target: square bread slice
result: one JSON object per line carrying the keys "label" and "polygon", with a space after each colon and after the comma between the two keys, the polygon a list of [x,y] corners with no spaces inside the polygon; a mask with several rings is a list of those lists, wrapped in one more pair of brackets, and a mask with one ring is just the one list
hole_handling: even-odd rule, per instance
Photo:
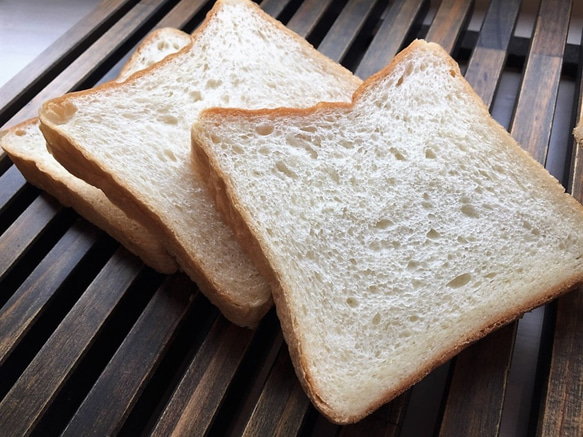
{"label": "square bread slice", "polygon": [[335,423],[356,422],[412,385],[463,348],[521,314],[558,296],[583,280],[583,209],[550,174],[524,151],[503,128],[492,119],[486,107],[463,77],[457,65],[440,46],[417,40],[382,71],[370,78],[357,90],[352,104],[321,104],[306,110],[287,109],[251,111],[219,109],[204,111],[193,127],[193,158],[233,228],[259,268],[272,285],[275,303],[296,372],[314,405]]}
{"label": "square bread slice", "polygon": [[272,305],[271,290],[239,246],[232,232],[218,214],[201,178],[190,165],[190,129],[199,112],[212,106],[229,106],[249,108],[280,107],[309,107],[321,101],[349,101],[361,81],[346,69],[319,53],[307,42],[262,11],[258,6],[247,0],[219,0],[193,36],[193,44],[140,74],[135,74],[122,84],[106,85],[90,91],[71,94],[46,103],[40,113],[41,127],[53,155],[71,172],[103,190],[120,208],[165,236],[168,251],[176,258],[180,267],[196,282],[203,293],[235,324],[254,327]]}
{"label": "square bread slice", "polygon": [[[46,191],[67,207],[71,207],[88,220],[106,232],[143,260],[143,262],[161,273],[171,274],[177,270],[177,263],[166,250],[160,237],[135,220],[130,218],[107,198],[101,190],[72,175],[54,159],[47,149],[45,140],[39,128],[39,119],[33,118],[0,133],[0,145],[6,152],[28,182]],[[146,68],[186,46],[192,41],[190,35],[177,29],[169,28],[160,28],[149,33],[123,67],[116,81],[121,82],[135,72]]]}

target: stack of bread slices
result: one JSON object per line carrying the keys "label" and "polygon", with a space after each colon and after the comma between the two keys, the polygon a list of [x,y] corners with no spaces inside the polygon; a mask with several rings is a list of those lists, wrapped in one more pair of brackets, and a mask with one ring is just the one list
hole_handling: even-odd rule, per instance
{"label": "stack of bread slices", "polygon": [[167,29],[153,34],[130,60],[120,80],[44,103],[39,118],[2,133],[1,144],[27,178],[111,233],[153,268],[166,273],[183,269],[230,321],[242,326],[255,327],[274,302],[298,377],[314,405],[334,423],[356,422],[415,383],[471,342],[583,282],[583,208],[490,117],[487,109],[462,76],[456,63],[437,45],[416,40],[385,68],[363,82],[246,0],[219,0],[193,36]]}

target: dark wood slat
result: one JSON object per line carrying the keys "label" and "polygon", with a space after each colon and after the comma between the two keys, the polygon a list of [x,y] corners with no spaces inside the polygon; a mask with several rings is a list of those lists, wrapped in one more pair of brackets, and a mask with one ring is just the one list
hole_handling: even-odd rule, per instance
{"label": "dark wood slat", "polygon": [[267,13],[273,17],[278,17],[283,11],[290,1],[291,0],[265,0],[260,3],[262,9]]}
{"label": "dark wood slat", "polygon": [[180,383],[157,423],[152,435],[156,436],[177,435],[204,435],[208,430],[225,395],[230,382],[242,359],[252,339],[252,331],[237,327],[226,321],[223,317],[218,317],[201,347],[185,373]]}
{"label": "dark wood slat", "polygon": [[491,106],[499,80],[507,55],[507,51],[520,8],[521,0],[493,0],[488,9],[482,25],[476,46],[470,59],[465,73],[465,77],[487,106]]}
{"label": "dark wood slat", "polygon": [[144,23],[155,15],[164,4],[165,0],[153,0],[148,2],[140,3],[135,6],[98,39],[94,44],[72,62],[54,79],[7,122],[5,126],[11,126],[37,116],[41,105],[46,101],[52,98],[58,97],[77,87],[108,60],[108,56],[115,50],[121,47]]}
{"label": "dark wood slat", "polygon": [[63,435],[76,436],[89,434],[96,435],[113,435],[118,432],[164,355],[177,327],[189,309],[196,286],[183,275],[175,275],[168,278],[157,291],[88,395],[65,430]]}
{"label": "dark wood slat", "polygon": [[[538,426],[538,436],[543,437],[551,437],[561,435],[583,435],[583,378],[583,347],[583,289],[580,288],[559,299],[557,304],[556,319],[554,330],[551,360],[547,382],[546,391]],[[573,139],[573,155],[569,191],[579,202],[583,204],[583,169],[582,150]],[[579,95],[574,122],[578,123],[583,117],[583,76],[579,76]],[[580,54],[583,46],[583,37],[580,47]]]}
{"label": "dark wood slat", "polygon": [[570,0],[543,0],[540,5],[530,50],[526,65],[515,112],[510,129],[513,136],[536,160],[544,164],[546,161],[562,65],[562,59],[565,47],[572,5]]}
{"label": "dark wood slat", "polygon": [[12,266],[29,248],[37,239],[42,231],[54,220],[57,215],[63,208],[56,200],[49,196],[39,196],[7,230],[0,238],[0,281],[4,278],[6,274]]}
{"label": "dark wood slat", "polygon": [[0,88],[0,127],[11,117],[3,114],[8,108],[17,104],[18,99],[23,100],[24,96],[31,88],[35,87],[53,71],[55,66],[59,64],[65,58],[79,51],[84,43],[90,40],[95,33],[109,21],[119,16],[125,8],[129,7],[136,0],[102,0],[98,6],[31,62],[20,72]]}
{"label": "dark wood slat", "polygon": [[440,435],[444,436],[459,435],[497,435],[500,427],[505,392],[516,333],[517,323],[513,323],[494,332],[460,354],[455,361],[455,366],[446,406],[442,416]]}
{"label": "dark wood slat", "polygon": [[14,164],[0,177],[0,215],[10,203],[26,186],[26,181]]}
{"label": "dark wood slat", "polygon": [[162,18],[154,28],[172,27],[181,29],[189,23],[208,1],[209,0],[181,0],[178,4],[173,7],[171,11]]}
{"label": "dark wood slat", "polygon": [[375,2],[372,0],[350,0],[344,8],[318,47],[318,50],[335,61],[340,62],[348,50],[361,29],[372,10]]}
{"label": "dark wood slat", "polygon": [[406,37],[411,27],[418,17],[422,10],[426,0],[398,0],[392,4],[387,14],[355,72],[356,75],[363,79],[367,78],[389,64],[392,59],[397,53],[403,45]]}
{"label": "dark wood slat", "polygon": [[0,404],[0,435],[23,435],[32,431],[46,410],[75,369],[131,283],[136,278],[142,267],[137,259],[121,248],[110,260],[35,357]]}
{"label": "dark wood slat", "polygon": [[282,344],[276,360],[272,368],[269,376],[248,422],[243,432],[245,436],[265,435],[276,436],[289,436],[298,434],[311,403],[303,391],[294,371],[286,345]]}
{"label": "dark wood slat", "polygon": [[355,424],[344,426],[340,433],[340,437],[376,436],[389,437],[398,437],[401,433],[401,429],[407,409],[409,399],[411,395],[411,391],[409,390],[389,403],[385,405],[371,415],[359,422]]}
{"label": "dark wood slat", "polygon": [[544,405],[539,426],[539,435],[543,437],[566,436],[578,436],[583,435],[583,323],[583,289],[579,289],[560,298],[557,307],[557,315],[553,343],[551,364]]}
{"label": "dark wood slat", "polygon": [[[518,323],[513,323],[493,333],[460,353],[454,361],[452,380],[442,418],[440,435],[497,435],[500,427],[505,394]],[[469,62],[465,77],[486,105],[490,106],[503,69],[507,49],[518,14],[520,1],[493,0],[483,22],[477,45]],[[494,45],[491,39],[495,33],[497,39]]]}
{"label": "dark wood slat", "polygon": [[473,5],[473,0],[443,0],[440,5],[425,39],[433,42],[437,42],[448,52],[452,52],[468,17]]}
{"label": "dark wood slat", "polygon": [[307,0],[303,2],[294,15],[287,24],[287,27],[305,38],[309,36],[332,2],[334,0]]}
{"label": "dark wood slat", "polygon": [[47,304],[70,274],[92,246],[96,238],[96,229],[83,220],[71,227],[59,241],[0,310],[0,331],[2,335],[0,339],[0,365],[2,365],[7,357],[19,343],[44,310]]}

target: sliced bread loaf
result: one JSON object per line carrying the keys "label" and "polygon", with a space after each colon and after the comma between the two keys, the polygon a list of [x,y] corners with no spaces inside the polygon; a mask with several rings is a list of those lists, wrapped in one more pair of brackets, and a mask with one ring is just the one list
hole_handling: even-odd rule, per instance
{"label": "sliced bread loaf", "polygon": [[[23,175],[30,183],[46,191],[55,197],[65,206],[72,207],[81,215],[102,229],[125,246],[129,250],[140,257],[145,263],[161,273],[171,273],[177,270],[177,263],[167,252],[159,237],[135,220],[131,219],[121,210],[109,201],[100,190],[73,176],[53,158],[47,149],[45,140],[38,126],[38,119],[31,119],[0,133],[0,144]],[[146,68],[170,54],[177,51],[191,42],[190,35],[173,28],[163,28],[151,32],[138,47],[136,51],[124,66],[116,81],[122,81],[138,70]]]}
{"label": "sliced bread loaf", "polygon": [[339,424],[357,421],[403,391],[472,342],[583,281],[583,208],[490,117],[487,109],[462,76],[456,63],[438,46],[417,40],[382,71],[368,80],[356,92],[353,104],[321,104],[309,110],[288,109],[251,111],[220,109],[205,110],[193,128],[193,156],[229,221],[262,272],[272,285],[276,307],[298,376],[317,409]]}
{"label": "sliced bread loaf", "polygon": [[266,14],[249,0],[218,0],[206,20],[193,35],[194,41],[190,47],[118,85],[106,85],[91,91],[72,94],[46,103],[41,112],[41,128],[55,157],[73,173],[102,189],[120,208],[165,236],[168,250],[176,257],[179,265],[232,322],[247,326],[256,325],[272,304],[270,288],[241,249],[231,231],[218,214],[201,178],[190,166],[190,129],[200,110],[214,106],[231,106],[249,108],[279,107],[308,107],[320,101],[348,101],[361,81],[345,69],[319,53],[305,41]]}

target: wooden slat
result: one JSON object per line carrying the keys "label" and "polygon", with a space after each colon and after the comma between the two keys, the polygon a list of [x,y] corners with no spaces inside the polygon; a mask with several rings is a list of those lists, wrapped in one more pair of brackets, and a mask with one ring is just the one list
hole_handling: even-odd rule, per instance
{"label": "wooden slat", "polygon": [[95,34],[109,22],[118,18],[136,0],[102,0],[97,7],[75,25],[54,43],[37,57],[15,76],[0,88],[0,128],[13,115],[8,110],[13,107],[22,105],[26,102],[28,94],[34,91],[37,87],[42,86],[43,81],[48,80],[58,72],[60,63],[64,62],[65,58],[76,55],[82,51],[84,45],[90,43]]}
{"label": "wooden slat", "polygon": [[546,160],[556,102],[564,52],[572,5],[570,0],[542,0],[538,14],[530,50],[525,69],[515,113],[510,129],[513,136],[535,159],[544,165]]}
{"label": "wooden slat", "polygon": [[473,6],[473,0],[443,0],[440,5],[425,39],[433,42],[437,42],[448,52],[452,52]]}
{"label": "wooden slat", "polygon": [[265,0],[260,3],[262,9],[267,13],[273,17],[278,17],[288,5],[290,2],[290,0]]}
{"label": "wooden slat", "polygon": [[[501,421],[504,401],[517,327],[517,322],[512,324],[490,335],[461,353],[454,361],[452,380],[442,418],[440,436],[456,435],[498,435]],[[493,0],[484,19],[476,47],[470,59],[465,77],[487,106],[491,105],[502,71],[507,54],[507,50],[520,6],[520,1]]]}
{"label": "wooden slat", "polygon": [[297,435],[301,428],[307,412],[310,407],[310,402],[303,390],[294,372],[286,345],[282,344],[277,358],[259,398],[243,432],[245,436],[265,435],[276,436],[284,436]]}
{"label": "wooden slat", "polygon": [[60,96],[73,89],[77,88],[93,73],[107,63],[110,55],[124,44],[146,22],[158,13],[164,4],[165,0],[154,0],[137,4],[108,30],[89,48],[72,62],[41,91],[33,98],[7,122],[5,126],[11,126],[37,116],[41,105],[47,100]]}
{"label": "wooden slat", "polygon": [[302,36],[305,37],[309,36],[330,5],[333,0],[307,0],[303,2],[294,15],[287,24],[287,27]]}
{"label": "wooden slat", "polygon": [[374,0],[350,0],[344,8],[318,47],[318,50],[335,61],[340,62],[349,49],[351,44],[358,34],[372,10],[374,6]]}
{"label": "wooden slat", "polygon": [[374,37],[370,45],[355,72],[356,75],[363,79],[367,78],[381,69],[388,64],[404,44],[404,40],[410,29],[418,18],[423,6],[427,0],[398,0],[391,4],[387,15]]}
{"label": "wooden slat", "polygon": [[22,192],[26,185],[26,181],[22,175],[13,164],[0,178],[0,187],[3,187],[0,191],[0,215],[5,210],[12,200]]}
{"label": "wooden slat", "polygon": [[131,283],[136,278],[142,267],[137,259],[121,248],[111,259],[55,331],[7,394],[0,404],[0,435],[23,435],[31,432],[75,369]]}
{"label": "wooden slat", "polygon": [[583,309],[583,289],[579,289],[560,298],[557,307],[557,314],[553,341],[551,365],[541,419],[539,426],[539,435],[543,437],[566,436],[578,436],[583,435]]}
{"label": "wooden slat", "polygon": [[115,435],[120,429],[161,360],[172,339],[176,329],[190,307],[195,289],[194,284],[183,275],[176,275],[168,278],[155,294],[81,405],[62,435],[74,437],[87,434],[98,435]]}
{"label": "wooden slat", "polygon": [[164,16],[154,28],[171,27],[182,29],[186,26],[208,1],[209,0],[181,0],[178,4],[174,6],[170,12]]}
{"label": "wooden slat", "polygon": [[204,435],[208,430],[226,393],[230,382],[241,361],[252,338],[252,331],[237,327],[228,322],[222,317],[218,317],[198,352],[185,373],[179,385],[157,423],[152,435],[156,436],[177,435]]}
{"label": "wooden slat", "polygon": [[95,241],[96,235],[96,229],[85,222],[81,221],[68,230],[65,234],[34,270],[0,310],[0,366],[34,324],[65,280],[87,253]]}
{"label": "wooden slat", "polygon": [[51,224],[57,215],[64,208],[56,200],[49,196],[43,195],[38,197],[8,229],[5,233],[0,236],[0,281],[3,279],[9,270],[24,254],[39,237],[43,230]]}
{"label": "wooden slat", "polygon": [[521,4],[521,0],[492,0],[484,19],[477,43],[470,59],[465,73],[465,77],[487,106],[491,106],[504,65],[511,36],[517,19]]}

